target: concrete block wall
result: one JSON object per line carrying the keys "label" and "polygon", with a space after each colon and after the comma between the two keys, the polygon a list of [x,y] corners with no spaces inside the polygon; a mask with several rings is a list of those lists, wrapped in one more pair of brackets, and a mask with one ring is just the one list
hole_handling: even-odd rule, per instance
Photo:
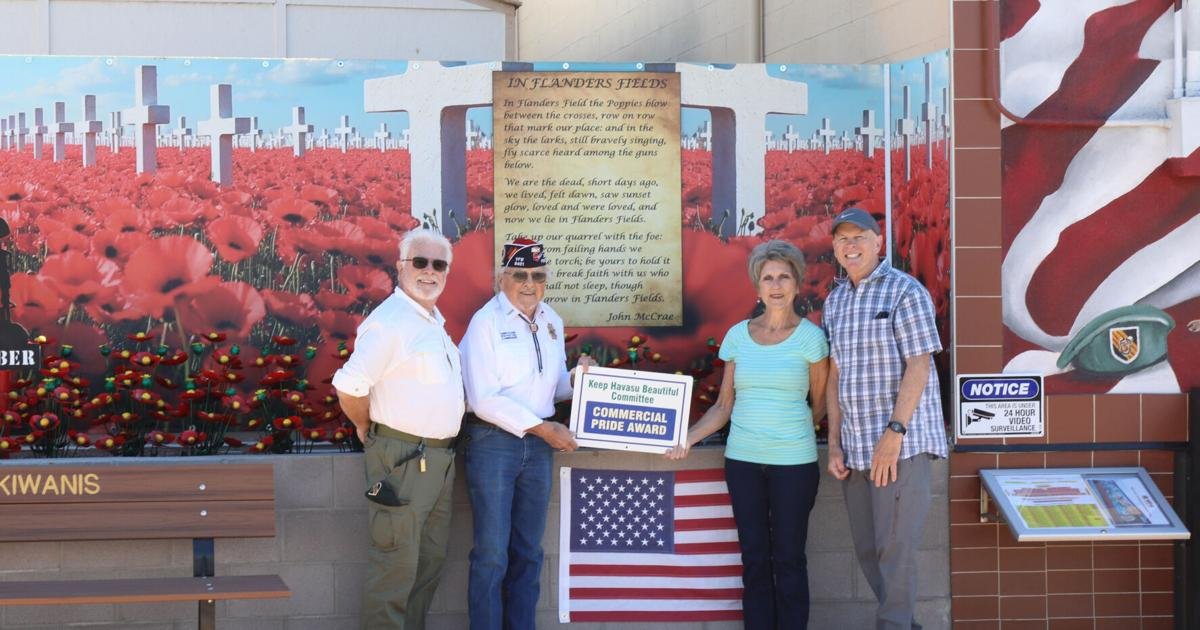
{"label": "concrete block wall", "polygon": [[[217,604],[217,625],[224,630],[357,629],[367,542],[362,455],[332,453],[265,457],[274,463],[277,500],[277,534],[274,538],[219,540],[216,544],[217,575],[278,573],[294,592],[291,599],[225,602]],[[127,577],[186,576],[191,574],[191,541],[172,541],[45,543],[0,543],[0,581]],[[810,525],[808,548],[813,603],[810,628],[855,628],[872,626],[874,599],[854,559],[839,483],[824,475]],[[43,630],[78,627],[93,630],[179,630],[195,628],[197,610],[193,603],[174,604],[0,607],[0,628],[19,630]],[[935,497],[921,550],[919,621],[930,630],[950,628],[949,554],[946,461],[935,463]],[[455,630],[467,627],[466,589],[472,523],[460,458],[448,562],[429,618],[429,630]],[[647,470],[721,467],[722,448],[695,450],[681,466],[653,455],[589,451],[558,456],[557,465],[599,469]],[[558,487],[554,486],[547,530],[538,627],[557,627]],[[672,625],[679,628],[740,629],[740,622]],[[576,624],[570,627],[591,630],[630,628],[637,624]]]}
{"label": "concrete block wall", "polygon": [[764,60],[759,58],[760,51],[754,37],[759,1],[739,0],[523,0],[517,15],[519,57],[523,60],[676,61],[743,63],[757,61],[799,63],[876,63],[905,60],[949,47],[950,11],[946,0],[762,0]]}

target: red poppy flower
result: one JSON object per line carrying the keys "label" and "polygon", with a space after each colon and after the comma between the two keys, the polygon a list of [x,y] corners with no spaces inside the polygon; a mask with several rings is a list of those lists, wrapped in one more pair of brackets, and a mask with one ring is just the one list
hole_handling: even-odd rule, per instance
{"label": "red poppy flower", "polygon": [[341,443],[349,438],[349,431],[344,428],[338,428],[333,430],[330,436],[330,441],[333,443]]}
{"label": "red poppy flower", "polygon": [[178,310],[178,316],[185,329],[195,331],[199,330],[223,333],[236,340],[245,340],[249,336],[251,328],[265,317],[265,307],[262,299],[255,288],[250,284],[242,282],[224,282],[205,291],[199,292],[180,304]]}
{"label": "red poppy flower", "polygon": [[212,331],[210,331],[203,334],[202,338],[207,341],[214,344],[222,342],[226,340],[227,336],[226,334]]}
{"label": "red poppy flower", "polygon": [[14,439],[4,438],[0,438],[0,450],[9,453],[20,451],[21,447],[20,442]]}
{"label": "red poppy flower", "polygon": [[299,416],[292,415],[294,416],[280,417],[275,419],[272,424],[273,428],[278,431],[290,431],[300,427],[300,420]]}
{"label": "red poppy flower", "polygon": [[299,226],[308,223],[318,214],[319,208],[314,203],[297,198],[281,198],[268,203],[268,211],[270,215],[278,223],[285,225]]}
{"label": "red poppy flower", "polygon": [[280,346],[290,346],[296,344],[298,340],[288,336],[284,336],[278,335],[272,337],[272,342]]}
{"label": "red poppy flower", "polygon": [[119,285],[116,292],[102,293],[96,296],[83,307],[90,317],[100,323],[114,324],[126,321],[143,320],[147,317],[147,313],[139,307],[130,304],[129,297],[121,292],[121,288]]}
{"label": "red poppy flower", "polygon": [[358,326],[363,320],[362,316],[339,311],[324,311],[317,318],[318,325],[322,331],[323,338],[329,341],[350,342],[355,338]]}
{"label": "red poppy flower", "polygon": [[68,437],[72,443],[73,443],[78,447],[86,447],[91,445],[91,440],[86,434],[80,433],[73,429],[68,432]]}
{"label": "red poppy flower", "polygon": [[274,442],[274,437],[269,435],[264,437],[249,448],[252,452],[259,453],[267,452],[272,446]]}
{"label": "red poppy flower", "polygon": [[324,204],[328,208],[333,209],[338,207],[339,193],[333,189],[310,184],[305,184],[300,191],[300,198],[306,201]]}
{"label": "red poppy flower", "polygon": [[24,273],[13,273],[11,277],[10,298],[13,304],[13,319],[31,330],[42,330],[56,323],[57,318],[65,311],[65,305],[59,293],[30,274]]}
{"label": "red poppy flower", "polygon": [[30,418],[29,423],[30,427],[36,431],[47,431],[52,430],[58,427],[60,423],[58,416],[53,413],[36,414]]}
{"label": "red poppy flower", "polygon": [[316,294],[315,299],[318,305],[325,311],[342,312],[346,311],[355,301],[355,296],[349,293],[335,293],[329,289],[330,282],[326,281],[322,283],[322,289]]}
{"label": "red poppy flower", "polygon": [[121,233],[143,233],[145,225],[142,212],[129,201],[128,197],[118,196],[112,196],[98,203],[95,209],[98,216],[104,216],[106,227]]}
{"label": "red poppy flower", "polygon": [[48,254],[59,254],[69,252],[76,252],[81,253],[89,251],[90,247],[90,243],[87,236],[64,228],[64,229],[47,234],[45,240],[45,246]]}
{"label": "red poppy flower", "polygon": [[263,290],[260,293],[267,309],[271,315],[288,323],[296,325],[311,325],[312,320],[317,317],[317,310],[311,296],[307,294],[297,294],[283,291]]}
{"label": "red poppy flower", "polygon": [[217,284],[220,279],[208,276],[212,263],[212,253],[193,238],[182,236],[167,236],[146,242],[133,252],[125,269],[122,288],[132,303],[140,307],[151,316],[161,318],[165,310],[173,306],[177,300],[204,292]]}
{"label": "red poppy flower", "polygon": [[160,445],[169,444],[175,441],[175,437],[173,434],[164,432],[160,430],[154,430],[147,434],[146,441],[149,444]]}
{"label": "red poppy flower", "polygon": [[349,293],[355,301],[371,304],[377,303],[388,297],[393,291],[393,283],[388,274],[379,269],[360,265],[345,265],[338,270],[337,277],[339,282]]}
{"label": "red poppy flower", "polygon": [[190,446],[203,442],[207,439],[206,433],[197,431],[193,429],[183,431],[179,436],[177,440],[181,445]]}
{"label": "red poppy flower", "polygon": [[92,234],[88,250],[90,256],[98,259],[102,258],[123,265],[136,248],[145,241],[145,235],[140,233],[123,233],[111,229],[103,228]]}
{"label": "red poppy flower", "polygon": [[150,367],[158,363],[162,359],[154,353],[142,351],[133,355],[128,359],[131,364],[141,367]]}
{"label": "red poppy flower", "polygon": [[231,436],[225,436],[223,439],[224,444],[230,447],[237,448],[243,446],[243,442],[239,439]]}
{"label": "red poppy flower", "polygon": [[180,349],[176,349],[175,351],[161,358],[160,361],[162,365],[171,366],[179,365],[185,362],[188,358],[188,354],[184,351]]}
{"label": "red poppy flower", "polygon": [[95,447],[104,450],[114,450],[120,448],[126,440],[125,435],[119,435],[115,436],[109,435],[104,435],[95,439]]}
{"label": "red poppy flower", "polygon": [[222,259],[230,263],[237,263],[254,255],[263,236],[263,229],[260,223],[247,217],[233,215],[219,218],[209,223],[206,232],[208,239],[214,246]]}

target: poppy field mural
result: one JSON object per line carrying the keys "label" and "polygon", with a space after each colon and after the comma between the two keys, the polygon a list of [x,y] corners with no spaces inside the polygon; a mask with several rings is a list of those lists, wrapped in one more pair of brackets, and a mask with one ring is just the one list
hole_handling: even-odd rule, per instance
{"label": "poppy field mural", "polygon": [[[404,62],[266,62],[243,60],[0,58],[19,89],[0,98],[0,215],[12,232],[0,245],[10,253],[12,316],[43,346],[40,370],[7,373],[0,452],[68,456],[89,448],[125,455],[306,451],[324,443],[349,448],[353,439],[328,381],[353,350],[356,326],[393,289],[400,236],[419,225],[442,230],[454,243],[453,267],[440,305],[452,338],[460,338],[472,313],[492,295],[493,201],[490,106],[471,108],[453,148],[460,150],[462,202],[455,207],[414,207],[414,190],[424,188],[417,137],[408,113],[371,113],[363,108],[363,80],[405,72]],[[750,249],[767,238],[784,238],[802,248],[809,260],[800,306],[814,322],[838,272],[830,250],[829,219],[843,208],[859,205],[883,220],[891,208],[893,264],[913,273],[931,290],[943,326],[948,322],[948,127],[933,127],[927,144],[915,144],[907,159],[888,123],[872,136],[864,110],[884,112],[883,67],[797,67],[778,79],[809,84],[808,115],[768,116],[762,144],[765,178],[737,186],[761,186],[762,207],[724,208],[714,192],[714,139],[703,135],[713,119],[697,108],[682,115],[682,239],[684,326],[660,328],[569,328],[568,361],[587,350],[605,365],[690,373],[698,378],[696,411],[713,398],[720,372],[717,345],[728,327],[749,315],[756,298],[744,266]],[[85,93],[94,96],[95,113],[73,108]],[[217,84],[231,85],[229,107],[219,106]],[[840,127],[842,136],[831,143],[818,131]],[[154,67],[155,89],[147,93],[146,66]]]}

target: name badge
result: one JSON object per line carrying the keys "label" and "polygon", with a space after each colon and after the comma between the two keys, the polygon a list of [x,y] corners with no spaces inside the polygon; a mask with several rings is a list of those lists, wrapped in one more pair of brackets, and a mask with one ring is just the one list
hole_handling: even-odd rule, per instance
{"label": "name badge", "polygon": [[513,331],[501,331],[501,340],[513,340],[517,339],[517,332]]}

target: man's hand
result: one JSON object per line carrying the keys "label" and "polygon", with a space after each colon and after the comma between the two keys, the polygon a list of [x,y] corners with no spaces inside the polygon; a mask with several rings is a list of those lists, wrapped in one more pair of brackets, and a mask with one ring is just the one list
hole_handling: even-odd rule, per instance
{"label": "man's hand", "polygon": [[897,480],[897,468],[903,435],[890,430],[885,430],[879,441],[875,446],[871,464],[871,478],[876,487],[883,487]]}
{"label": "man's hand", "polygon": [[556,422],[550,422],[544,421],[527,431],[541,438],[551,447],[561,452],[568,453],[577,449],[578,445],[570,431],[563,425]]}
{"label": "man's hand", "polygon": [[359,440],[361,442],[365,445],[366,441],[366,438],[369,426],[369,422],[366,424],[362,425],[354,423],[356,433]]}
{"label": "man's hand", "polygon": [[1196,333],[1200,333],[1200,319],[1196,319],[1189,322],[1187,325],[1188,331]]}
{"label": "man's hand", "polygon": [[828,448],[828,459],[827,468],[829,473],[835,478],[839,480],[844,480],[850,475],[850,471],[845,465],[844,452],[840,446],[830,445]]}

